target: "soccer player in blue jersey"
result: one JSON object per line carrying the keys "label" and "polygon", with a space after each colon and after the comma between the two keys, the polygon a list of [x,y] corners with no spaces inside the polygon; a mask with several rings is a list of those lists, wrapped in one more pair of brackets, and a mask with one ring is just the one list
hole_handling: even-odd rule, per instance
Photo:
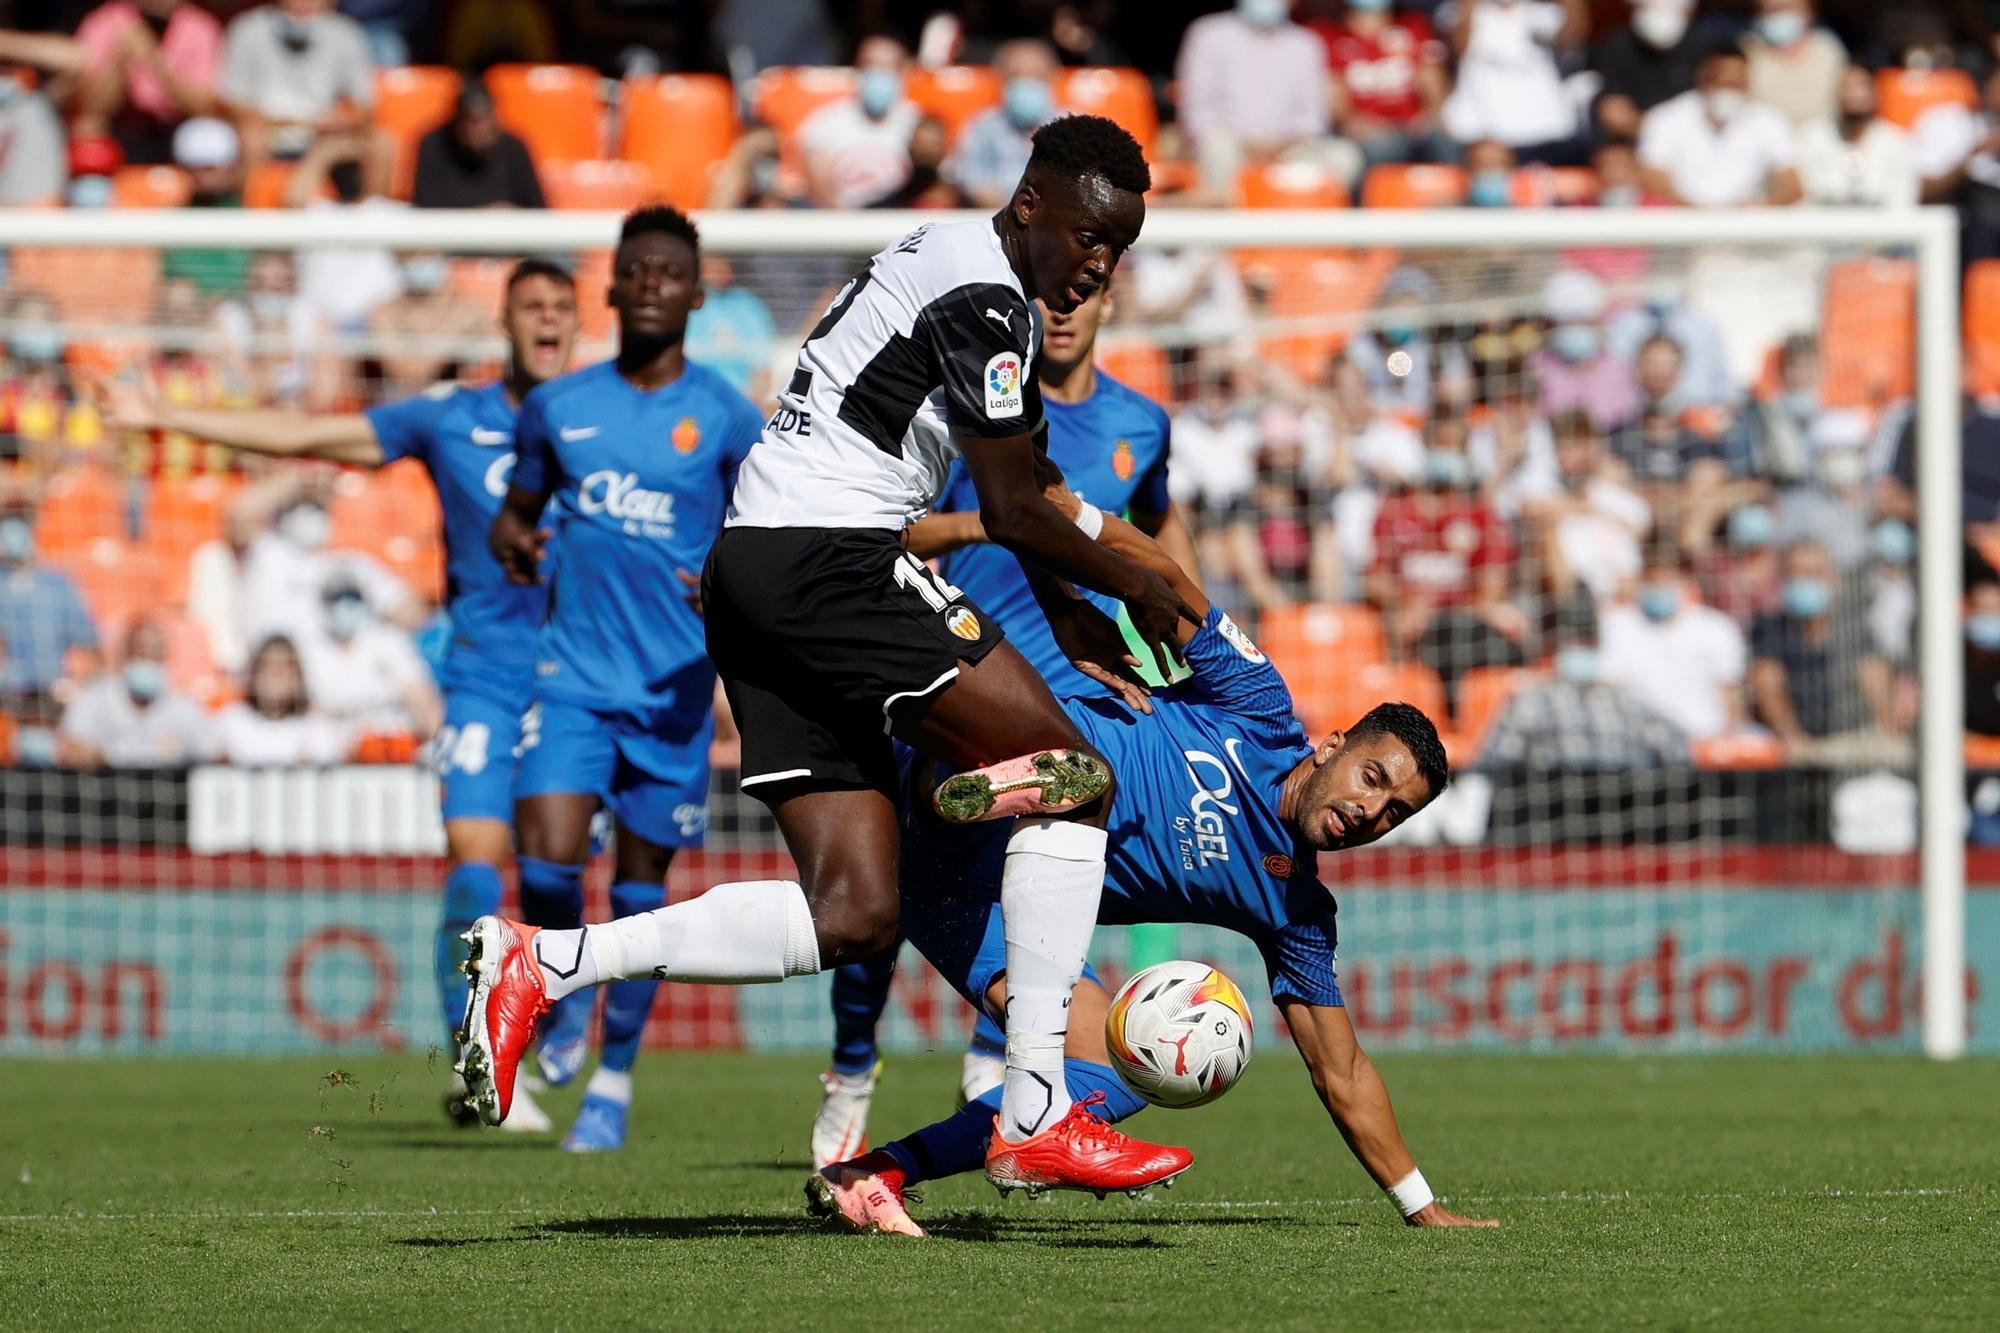
{"label": "soccer player in blue jersey", "polygon": [[[109,426],[132,431],[172,430],[239,450],[282,459],[317,459],[372,469],[412,457],[430,473],[442,506],[447,565],[446,606],[452,634],[442,673],[446,718],[430,749],[439,774],[449,867],[434,956],[446,1029],[455,1032],[465,1010],[466,980],[457,968],[464,951],[458,937],[478,916],[495,910],[502,894],[500,869],[511,849],[512,789],[519,718],[530,683],[534,640],[546,610],[546,589],[512,584],[487,550],[486,537],[515,467],[515,416],[528,392],[566,370],[579,327],[574,281],[565,268],[530,258],[513,266],[505,286],[500,323],[510,351],[505,378],[476,386],[444,382],[416,396],[358,413],[318,415],[276,409],[192,407],[165,403],[129,381],[98,379],[92,383]],[[551,1128],[532,1103],[519,1107],[508,1128],[531,1131]],[[446,1109],[460,1123],[476,1123],[457,1080]]]}
{"label": "soccer player in blue jersey", "polygon": [[[1093,353],[1101,324],[1113,314],[1113,287],[1107,286],[1067,313],[1037,302],[1043,325],[1042,357],[1035,364],[1048,428],[1047,455],[1060,469],[1071,493],[1109,513],[1123,514],[1183,569],[1198,569],[1191,532],[1167,495],[1169,420],[1164,408],[1096,367]],[[1103,693],[1106,688],[1082,674],[1058,644],[1017,557],[986,539],[971,478],[959,462],[932,512],[911,526],[908,547],[919,558],[941,557],[943,577],[994,618],[1057,697]],[[893,948],[875,959],[837,968],[830,988],[836,1039],[810,1141],[816,1167],[851,1156],[865,1143],[868,1111],[879,1074],[876,1032],[888,998],[898,950]],[[992,1017],[982,1013],[964,1060],[960,1094],[969,1100],[999,1081],[1004,1070],[1004,1032]]]}
{"label": "soccer player in blue jersey", "polygon": [[[1181,633],[1190,678],[1153,696],[1150,716],[1109,697],[1068,699],[1065,709],[1123,776],[1113,798],[1102,923],[1206,923],[1237,931],[1254,940],[1266,962],[1272,993],[1325,1107],[1354,1154],[1413,1226],[1484,1225],[1452,1214],[1434,1199],[1400,1134],[1385,1086],[1354,1037],[1335,974],[1335,901],[1316,874],[1318,854],[1365,846],[1425,807],[1449,782],[1448,764],[1433,724],[1408,704],[1386,703],[1314,746],[1298,723],[1286,684],[1260,651],[1185,575],[1172,571],[1176,589],[1204,618],[1200,629]],[[902,929],[974,1007],[989,1013],[1002,1002],[1005,963],[998,887],[1005,851],[1005,826],[949,826],[931,814],[928,774],[906,751]],[[822,1169],[807,1181],[810,1207],[865,1230],[922,1236],[904,1207],[905,1190],[916,1182],[980,1168],[999,1102],[991,1091],[949,1118],[861,1157]],[[1073,993],[1065,1070],[1071,1096],[1114,1123],[1144,1106],[1111,1069],[1103,1035],[1108,995],[1088,974]],[[1137,530],[1108,519],[1102,541],[1167,573],[1166,563]]]}
{"label": "soccer player in blue jersey", "polygon": [[[612,915],[621,918],[662,906],[666,870],[677,848],[698,843],[705,828],[715,679],[695,598],[699,572],[721,526],[737,468],[763,428],[760,413],[719,374],[685,359],[683,341],[689,312],[701,303],[699,241],[694,225],[673,209],[648,206],[626,217],[614,257],[608,299],[620,325],[617,356],[543,385],[525,399],[516,432],[519,463],[490,535],[493,552],[518,581],[549,580],[550,610],[534,651],[531,703],[523,722],[514,792],[522,913],[529,923],[572,930],[581,924],[583,875],[594,813],[607,806],[617,820]],[[602,1019],[601,1057],[564,1150],[599,1151],[623,1147],[631,1096],[631,1071],[657,982],[635,979],[611,987]],[[580,1062],[589,998],[557,1010],[556,1029],[543,1038],[544,1072],[567,1076]],[[544,548],[553,535],[558,558],[544,563]]]}

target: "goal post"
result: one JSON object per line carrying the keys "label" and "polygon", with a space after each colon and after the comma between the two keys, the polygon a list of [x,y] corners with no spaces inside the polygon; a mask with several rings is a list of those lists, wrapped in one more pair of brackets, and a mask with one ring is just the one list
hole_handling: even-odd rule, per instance
{"label": "goal post", "polygon": [[[1828,270],[1846,256],[1889,258],[1914,269],[1913,306],[1900,314],[1913,367],[1891,406],[1913,413],[1915,573],[1915,873],[1897,882],[1920,934],[1918,1043],[1929,1056],[1951,1059],[1967,1050],[1967,828],[1962,549],[1960,276],[1956,216],[1947,209],[1873,211],[1802,208],[1697,211],[1672,209],[1205,211],[1154,209],[1136,253],[1380,256],[1311,277],[1273,261],[1232,337],[1266,361],[1286,361],[1302,345],[1327,366],[1355,336],[1385,327],[1378,297],[1397,256],[1435,258],[1430,309],[1486,336],[1538,315],[1544,282],[1579,252],[1632,252],[1655,256],[1609,284],[1642,305],[1655,291],[1692,289],[1718,272],[1756,275],[1766,268],[1705,264],[1710,258],[1752,254],[1782,281],[1785,255],[1803,255],[1815,296]],[[1382,908],[1367,907],[1372,885],[1329,872],[1343,909],[1387,938],[1408,938],[1412,1013],[1422,1009],[1434,977],[1440,1012],[1474,1011],[1464,1026],[1442,1018],[1385,1037],[1418,1045],[1506,1045],[1517,1028],[1531,1047],[1554,1040],[1542,1026],[1598,1005],[1597,982],[1563,973],[1565,950],[1595,930],[1611,941],[1602,982],[1680,931],[1725,944],[1732,930],[1781,930],[1787,907],[1749,892],[1715,905],[1697,901],[1709,877],[1738,875],[1722,831],[1754,822],[1760,796],[1734,777],[1692,783],[1686,811],[1645,811],[1644,786],[1619,790],[1611,823],[1593,822],[1608,801],[1603,783],[1524,796],[1468,780],[1463,800],[1363,862],[1371,875],[1410,867],[1428,893],[1381,893]],[[455,258],[595,254],[597,277],[621,219],[613,213],[311,209],[307,210],[0,211],[0,240],[18,291],[24,254],[56,251],[79,270],[118,250],[439,252]],[[800,307],[817,297],[819,280],[788,274],[809,259],[857,261],[911,228],[973,214],[773,211],[698,213],[705,253],[765,264]],[[1218,339],[1197,301],[1179,314],[1107,325],[1105,349],[1144,348],[1175,399],[1193,404],[1209,381],[1200,349]],[[60,313],[76,340],[114,345],[156,335],[146,321],[70,303]],[[1525,806],[1520,834],[1505,854],[1487,852],[1488,813],[1512,800]],[[721,829],[720,841],[768,864],[775,854],[768,832]],[[1533,980],[1480,935],[1498,929],[1539,960]],[[819,1020],[803,996],[758,1011],[776,1027]],[[1679,906],[1600,887],[1651,882],[1693,895]],[[1394,1010],[1397,982],[1381,970],[1368,975],[1375,1011]],[[1723,293],[1752,325],[1764,319],[1755,290]],[[1895,920],[1900,903],[1856,906],[1870,929]],[[781,321],[764,361],[789,355],[798,331]],[[1545,982],[1539,1019],[1506,1007]],[[371,347],[368,331],[330,334],[345,355]],[[1550,884],[1577,892],[1558,910],[1538,888]],[[1308,536],[1323,514],[1302,504],[1295,526]],[[1675,1049],[1707,1049],[1698,1022]],[[426,831],[407,850],[433,855],[435,835]],[[1259,970],[1254,953],[1238,952],[1232,966]],[[1500,889],[1482,896],[1475,881],[1491,873]],[[1353,951],[1365,957],[1369,933],[1357,926]],[[1348,568],[1344,586],[1355,596],[1362,571]],[[1465,959],[1474,981],[1452,980]],[[1773,315],[1759,329],[1782,331]]]}

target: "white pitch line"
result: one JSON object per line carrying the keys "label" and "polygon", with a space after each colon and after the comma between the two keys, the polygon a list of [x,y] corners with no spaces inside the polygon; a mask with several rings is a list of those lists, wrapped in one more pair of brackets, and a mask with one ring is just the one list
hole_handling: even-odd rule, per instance
{"label": "white pitch line", "polygon": [[224,1221],[257,1220],[520,1216],[546,1213],[544,1209],[520,1207],[492,1209],[308,1209],[286,1210],[112,1212],[105,1213],[71,1212],[0,1215],[0,1223],[126,1221]]}

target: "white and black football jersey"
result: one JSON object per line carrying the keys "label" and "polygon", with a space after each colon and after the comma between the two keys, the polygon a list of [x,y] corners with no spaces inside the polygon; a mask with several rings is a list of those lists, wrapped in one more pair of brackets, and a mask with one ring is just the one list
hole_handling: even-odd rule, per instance
{"label": "white and black football jersey", "polygon": [[922,515],[942,489],[958,451],[953,436],[1000,437],[1034,433],[1042,426],[1042,404],[1031,366],[1040,344],[1039,315],[1008,264],[990,220],[921,226],[875,256],[840,292],[806,340],[776,410],[740,468],[728,517],[728,526],[902,528]]}

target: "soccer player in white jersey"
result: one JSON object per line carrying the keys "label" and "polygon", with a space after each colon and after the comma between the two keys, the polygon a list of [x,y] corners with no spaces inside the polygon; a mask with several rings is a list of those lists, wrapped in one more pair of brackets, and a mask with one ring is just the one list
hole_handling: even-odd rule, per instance
{"label": "soccer player in white jersey", "polygon": [[1077,115],[1044,125],[1014,197],[990,220],[922,227],[879,254],[846,286],[807,339],[776,411],[742,466],[725,528],[703,578],[709,646],[742,733],[744,786],[769,804],[799,868],[800,880],[723,884],[690,901],[583,931],[545,931],[489,916],[468,933],[474,982],[466,1021],[468,1083],[506,1114],[520,1056],[549,1003],[584,986],[623,977],[731,983],[770,982],[875,955],[895,937],[899,907],[896,737],[958,772],[938,789],[941,808],[957,820],[1016,815],[1000,887],[1005,920],[1007,1071],[986,1173],[1001,1186],[1140,1188],[1186,1169],[1188,1153],[1123,1138],[1105,1153],[1103,1125],[1069,1100],[1062,1073],[1068,1002],[1089,942],[1105,873],[1104,813],[1113,775],[1032,669],[983,613],[904,550],[904,531],[938,496],[954,458],[964,457],[989,539],[1022,557],[1059,640],[1092,675],[1141,697],[1122,638],[1111,619],[1055,582],[1062,579],[1123,601],[1142,640],[1177,660],[1177,626],[1200,621],[1166,580],[1098,543],[1103,515],[1086,505],[1074,522],[1044,497],[1036,438],[1044,423],[1031,365],[1040,345],[1033,300],[1067,313],[1103,287],[1142,228],[1149,175],[1137,141],[1107,119]]}

